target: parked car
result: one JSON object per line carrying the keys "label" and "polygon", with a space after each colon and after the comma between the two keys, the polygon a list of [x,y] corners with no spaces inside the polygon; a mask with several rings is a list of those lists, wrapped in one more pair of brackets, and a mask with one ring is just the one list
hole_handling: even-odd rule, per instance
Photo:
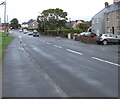
{"label": "parked car", "polygon": [[29,31],[28,35],[33,35],[33,31]]}
{"label": "parked car", "polygon": [[85,32],[81,33],[77,36],[91,36],[92,37],[97,36],[96,33],[88,32]]}
{"label": "parked car", "polygon": [[27,34],[28,32],[27,28],[26,30],[25,28],[23,31],[24,34]]}
{"label": "parked car", "polygon": [[34,30],[33,33],[33,37],[39,37],[39,34],[37,30]]}
{"label": "parked car", "polygon": [[99,44],[107,45],[109,43],[120,43],[120,39],[119,35],[107,34],[99,34],[96,39],[96,42]]}
{"label": "parked car", "polygon": [[20,29],[19,32],[22,32],[22,29]]}

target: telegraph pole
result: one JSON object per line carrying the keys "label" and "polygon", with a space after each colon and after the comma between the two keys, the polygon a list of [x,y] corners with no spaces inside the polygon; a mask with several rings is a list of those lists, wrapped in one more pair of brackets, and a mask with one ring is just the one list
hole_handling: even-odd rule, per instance
{"label": "telegraph pole", "polygon": [[4,25],[5,29],[4,27],[4,33],[7,34],[6,31],[6,0],[5,0],[4,13]]}

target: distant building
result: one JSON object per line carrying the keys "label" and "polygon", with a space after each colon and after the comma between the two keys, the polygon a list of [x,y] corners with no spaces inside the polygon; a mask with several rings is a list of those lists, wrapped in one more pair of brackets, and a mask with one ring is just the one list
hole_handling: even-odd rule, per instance
{"label": "distant building", "polygon": [[73,24],[76,24],[76,21],[71,21],[66,23],[67,28],[71,28],[75,25]]}
{"label": "distant building", "polygon": [[21,27],[24,28],[33,29],[37,29],[38,27],[38,22],[35,20],[31,20],[33,21],[30,21],[22,23]]}
{"label": "distant building", "polygon": [[116,0],[112,1],[115,2],[111,5],[110,6],[108,2],[105,2],[105,8],[103,9],[94,16],[93,15],[92,22],[92,32],[97,33],[102,33],[102,34],[106,33],[119,35],[120,34],[119,30],[120,32],[120,23],[119,25],[120,21],[120,2],[119,2],[120,0]]}
{"label": "distant building", "polygon": [[0,25],[1,23],[1,17],[0,19]]}
{"label": "distant building", "polygon": [[0,19],[0,30],[2,26],[1,19],[0,17]]}
{"label": "distant building", "polygon": [[28,22],[23,22],[21,25],[22,28],[28,28]]}
{"label": "distant building", "polygon": [[35,20],[31,21],[33,22],[28,23],[28,28],[31,29],[37,29],[38,27],[38,22]]}
{"label": "distant building", "polygon": [[77,20],[75,24],[74,23],[73,28],[79,29],[78,24],[84,23],[80,20]]}

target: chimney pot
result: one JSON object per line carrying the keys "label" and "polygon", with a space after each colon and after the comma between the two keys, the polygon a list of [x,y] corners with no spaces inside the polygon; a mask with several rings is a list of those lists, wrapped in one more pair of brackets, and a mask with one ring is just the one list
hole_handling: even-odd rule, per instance
{"label": "chimney pot", "polygon": [[109,5],[109,3],[107,2],[105,2],[105,7],[108,7]]}

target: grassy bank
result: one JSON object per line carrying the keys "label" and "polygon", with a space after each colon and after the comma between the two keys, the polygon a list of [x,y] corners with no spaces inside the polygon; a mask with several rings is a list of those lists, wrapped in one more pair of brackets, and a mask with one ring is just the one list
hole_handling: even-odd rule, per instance
{"label": "grassy bank", "polygon": [[[0,32],[0,64],[2,59],[2,56],[7,48],[7,47],[9,44],[14,39],[14,37],[5,36],[5,34],[3,32]],[[4,36],[5,36],[5,37]]]}

